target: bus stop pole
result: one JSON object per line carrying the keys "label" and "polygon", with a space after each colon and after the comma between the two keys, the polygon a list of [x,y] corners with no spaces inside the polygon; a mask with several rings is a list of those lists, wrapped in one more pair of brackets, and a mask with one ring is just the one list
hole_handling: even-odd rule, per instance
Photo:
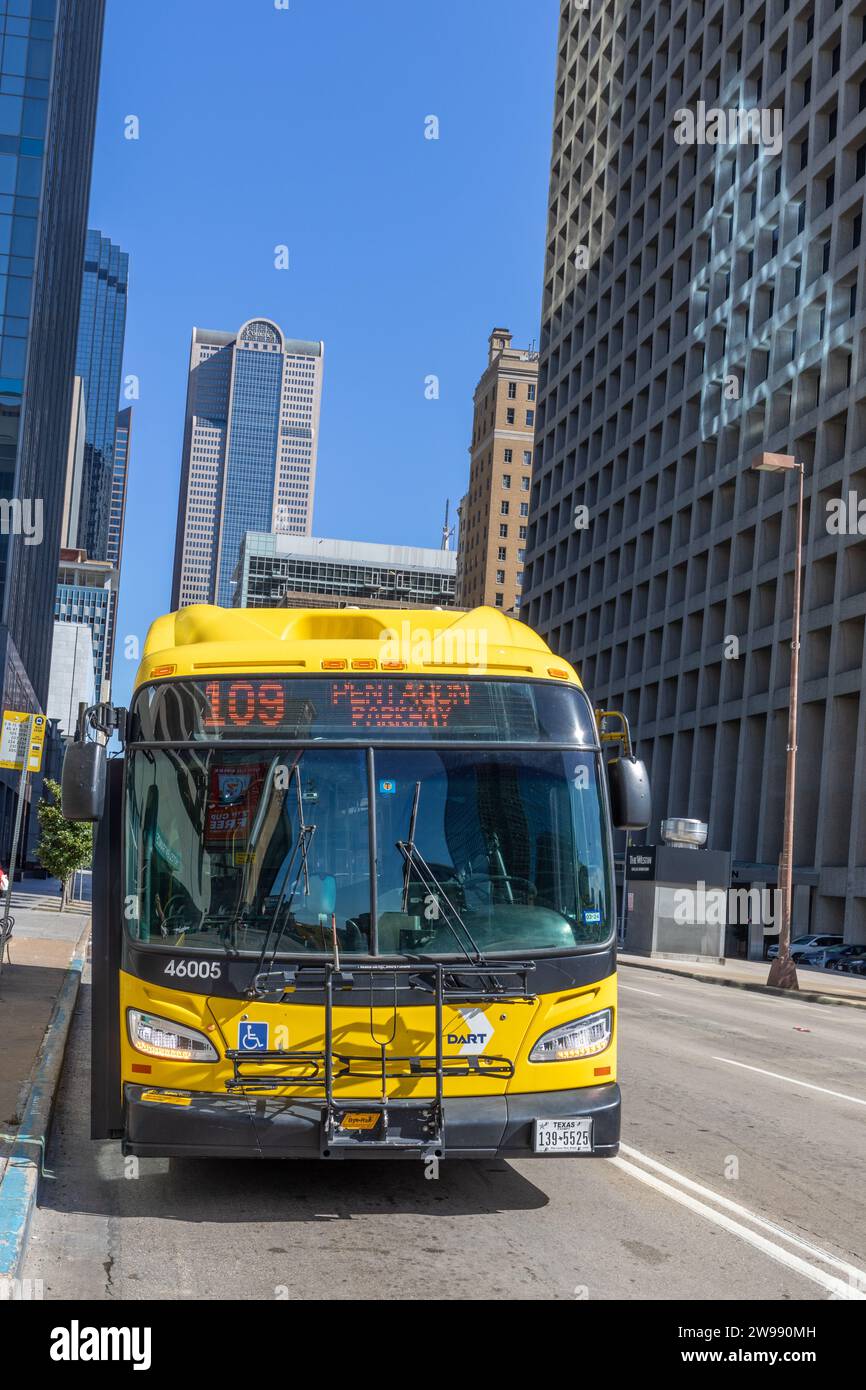
{"label": "bus stop pole", "polygon": [[22,766],[19,781],[18,796],[14,826],[11,856],[8,874],[8,884],[5,901],[4,916],[8,918],[10,914],[14,876],[16,868],[23,817],[24,801],[28,775],[28,766],[33,730],[33,714],[28,718],[27,731],[27,738],[24,747]]}

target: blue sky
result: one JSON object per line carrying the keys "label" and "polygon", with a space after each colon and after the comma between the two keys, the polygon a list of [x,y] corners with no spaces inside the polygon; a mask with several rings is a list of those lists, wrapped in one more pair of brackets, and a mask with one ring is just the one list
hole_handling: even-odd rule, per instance
{"label": "blue sky", "polygon": [[[493,326],[509,326],[519,346],[538,338],[558,8],[552,0],[294,0],[282,11],[270,0],[108,0],[90,222],[130,253],[130,294],[124,371],[137,377],[114,695],[125,703],[137,663],[123,659],[126,634],[142,639],[151,620],[169,607],[188,354],[192,325],[231,330],[256,313],[274,317],[290,336],[325,340],[325,368],[314,526],[320,536],[438,546],[446,496],[454,507],[466,486],[472,391],[485,362],[486,338]],[[440,378],[440,400],[425,400],[424,381],[430,373]],[[274,247],[289,246],[290,269],[274,269]],[[439,141],[424,139],[425,116],[439,117]],[[125,118],[139,117],[140,139],[124,139]]]}

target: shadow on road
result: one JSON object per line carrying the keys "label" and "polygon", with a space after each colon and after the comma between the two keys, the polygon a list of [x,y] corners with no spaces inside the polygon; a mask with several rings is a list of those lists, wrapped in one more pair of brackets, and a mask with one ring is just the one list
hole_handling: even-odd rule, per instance
{"label": "shadow on road", "polygon": [[119,1218],[143,1218],[229,1224],[272,1221],[323,1222],[350,1220],[358,1214],[495,1215],[510,1211],[535,1211],[547,1205],[549,1197],[505,1160],[441,1161],[436,1179],[427,1178],[423,1161],[314,1161],[180,1158],[123,1158],[118,1142],[92,1142],[89,1136],[89,985],[83,985],[66,1059],[46,1166],[54,1175],[41,1185],[40,1206],[60,1211],[97,1214]]}

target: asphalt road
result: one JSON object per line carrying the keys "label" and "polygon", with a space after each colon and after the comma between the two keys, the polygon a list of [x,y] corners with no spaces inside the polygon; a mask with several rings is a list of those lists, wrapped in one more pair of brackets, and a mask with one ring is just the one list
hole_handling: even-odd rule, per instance
{"label": "asphalt road", "polygon": [[866,1011],[803,1003],[622,967],[620,1006],[624,1133],[620,1158],[443,1164],[432,1182],[415,1163],[302,1164],[204,1160],[123,1160],[117,1146],[88,1140],[88,989],[83,989],[57,1110],[40,1210],[35,1215],[25,1277],[43,1280],[45,1298],[101,1299],[340,1298],[383,1299],[824,1299],[866,1296],[866,1185],[862,1179],[866,1110]]}

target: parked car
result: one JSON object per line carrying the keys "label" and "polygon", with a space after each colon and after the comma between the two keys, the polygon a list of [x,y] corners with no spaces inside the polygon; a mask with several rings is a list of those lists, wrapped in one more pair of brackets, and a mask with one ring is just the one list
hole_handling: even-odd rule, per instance
{"label": "parked car", "polygon": [[854,944],[849,944],[830,947],[822,947],[810,948],[803,952],[800,963],[804,965],[813,966],[821,968],[834,968],[838,962],[846,962],[850,959],[866,953],[866,945]]}
{"label": "parked car", "polygon": [[[791,942],[791,956],[795,962],[799,960],[803,952],[808,949],[840,946],[844,943],[842,935],[814,934],[797,936]],[[778,956],[779,950],[778,942],[769,946],[768,959],[774,959]]]}
{"label": "parked car", "polygon": [[866,943],[850,943],[840,948],[828,951],[828,956],[826,962],[826,968],[843,972],[847,972],[852,962],[861,958],[866,958]]}
{"label": "parked car", "polygon": [[866,976],[866,956],[853,958],[847,968],[846,973],[858,976]]}

